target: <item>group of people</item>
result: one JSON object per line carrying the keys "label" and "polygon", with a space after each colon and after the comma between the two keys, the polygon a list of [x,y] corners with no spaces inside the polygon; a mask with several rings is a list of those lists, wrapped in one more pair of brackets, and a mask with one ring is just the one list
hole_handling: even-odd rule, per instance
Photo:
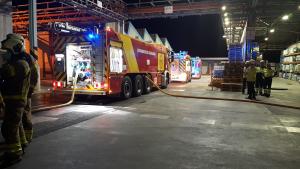
{"label": "group of people", "polygon": [[33,132],[33,128],[31,120],[31,98],[38,81],[38,70],[36,58],[30,55],[25,52],[24,39],[20,34],[7,34],[6,39],[1,42],[0,56],[1,60],[0,69],[0,108],[3,112],[3,122],[1,128],[2,135],[5,141],[1,144],[1,148],[4,153],[0,157],[0,168],[5,168],[17,162],[21,161],[22,157],[25,153],[25,149],[32,140]]}
{"label": "group of people", "polygon": [[258,94],[262,96],[270,97],[271,93],[272,79],[274,75],[274,71],[272,69],[270,64],[265,64],[267,63],[263,60],[259,61],[250,60],[245,63],[244,71],[243,76],[243,85],[242,92],[244,95],[246,87],[248,96],[247,99],[256,100],[256,97]]}

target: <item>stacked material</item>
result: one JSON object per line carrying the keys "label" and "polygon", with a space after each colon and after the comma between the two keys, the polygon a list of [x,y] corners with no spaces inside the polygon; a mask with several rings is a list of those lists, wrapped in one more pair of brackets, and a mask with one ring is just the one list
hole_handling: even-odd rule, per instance
{"label": "stacked material", "polygon": [[241,63],[226,63],[225,66],[224,72],[223,83],[220,85],[222,86],[221,89],[223,91],[241,91],[242,87],[242,83],[243,69],[244,65]]}
{"label": "stacked material", "polygon": [[211,83],[210,82],[209,86],[218,87],[216,88],[221,88],[223,82],[224,72],[224,66],[214,66],[214,67]]}
{"label": "stacked material", "polygon": [[287,79],[298,81],[300,82],[300,44],[299,42],[297,43],[292,45],[285,50],[284,49],[283,54],[281,62],[281,70],[280,77]]}

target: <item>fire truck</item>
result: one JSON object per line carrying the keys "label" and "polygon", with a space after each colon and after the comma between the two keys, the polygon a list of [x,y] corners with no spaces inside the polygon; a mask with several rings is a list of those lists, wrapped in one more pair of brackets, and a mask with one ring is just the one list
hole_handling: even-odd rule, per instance
{"label": "fire truck", "polygon": [[192,61],[192,78],[195,79],[199,79],[201,78],[202,62],[200,58],[201,57],[193,57],[191,61]]}
{"label": "fire truck", "polygon": [[154,43],[147,43],[124,34],[117,32],[110,28],[106,29],[97,33],[85,33],[77,36],[71,35],[61,36],[52,43],[58,45],[54,48],[55,52],[55,60],[54,67],[56,80],[52,83],[54,91],[64,91],[71,92],[75,87],[76,94],[91,95],[118,95],[126,99],[135,96],[151,93],[152,83],[145,77],[149,77],[154,83],[163,88],[167,88],[169,81],[169,64],[170,60],[169,55],[170,51],[163,45]]}
{"label": "fire truck", "polygon": [[186,51],[180,51],[179,53],[175,53],[174,56],[173,63],[172,61],[170,70],[171,74],[171,79],[170,77],[171,82],[184,82],[186,83],[191,81],[192,77],[191,72],[192,72],[191,63],[191,58]]}

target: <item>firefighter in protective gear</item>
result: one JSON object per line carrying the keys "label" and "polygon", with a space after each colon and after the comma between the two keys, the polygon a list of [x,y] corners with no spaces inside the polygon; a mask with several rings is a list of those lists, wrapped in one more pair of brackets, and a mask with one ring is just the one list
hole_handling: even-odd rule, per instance
{"label": "firefighter in protective gear", "polygon": [[274,72],[271,68],[271,65],[269,64],[268,63],[267,68],[264,69],[264,76],[265,80],[264,91],[264,96],[269,97],[270,97],[271,91],[272,81],[273,75],[274,77]]}
{"label": "firefighter in protective gear", "polygon": [[[245,92],[245,90],[247,86],[247,84],[246,71],[249,66],[249,61],[246,61],[244,65],[243,72],[243,79],[242,90],[242,94],[246,93]],[[248,91],[247,93],[249,93]]]}
{"label": "firefighter in protective gear", "polygon": [[256,61],[252,60],[249,62],[249,66],[246,70],[246,76],[248,91],[248,95],[249,93],[248,99],[255,100],[256,100],[255,91],[255,87],[256,75],[257,75],[255,66],[255,62]]}
{"label": "firefighter in protective gear", "polygon": [[[38,81],[38,64],[36,59],[24,51],[22,52],[21,53],[22,57],[24,57],[29,65],[31,74],[30,75],[30,84],[28,93],[27,98],[27,104],[26,104],[22,118],[22,122],[25,134],[26,140],[23,145],[25,147],[27,146],[26,141],[29,142],[33,141],[32,140],[33,132],[33,127],[31,119],[31,98]],[[19,39],[19,40],[24,42],[24,37],[18,34],[8,34],[7,37],[7,39]]]}
{"label": "firefighter in protective gear", "polygon": [[1,85],[1,90],[3,98],[5,105],[5,114],[3,122],[1,129],[7,148],[6,152],[1,156],[1,160],[3,160],[2,166],[10,165],[21,160],[22,150],[22,143],[26,144],[26,140],[22,124],[22,116],[27,100],[27,96],[29,88],[30,76],[30,68],[27,62],[21,53],[24,52],[24,42],[18,38],[13,37],[2,41],[2,49],[5,49],[10,55],[10,59],[6,61],[1,70],[1,75],[3,82]]}
{"label": "firefighter in protective gear", "polygon": [[256,95],[258,94],[263,95],[263,91],[262,91],[264,84],[263,74],[264,62],[262,59],[258,64],[257,62],[256,69],[256,80],[255,85],[256,91]]}
{"label": "firefighter in protective gear", "polygon": [[24,53],[24,54],[27,59],[28,63],[30,67],[30,73],[31,71],[30,78],[30,84],[28,93],[27,98],[27,102],[23,116],[22,121],[25,133],[26,139],[29,143],[30,142],[32,141],[33,131],[33,127],[31,119],[31,98],[35,88],[38,82],[38,64],[36,60],[32,56],[27,54],[28,53]]}

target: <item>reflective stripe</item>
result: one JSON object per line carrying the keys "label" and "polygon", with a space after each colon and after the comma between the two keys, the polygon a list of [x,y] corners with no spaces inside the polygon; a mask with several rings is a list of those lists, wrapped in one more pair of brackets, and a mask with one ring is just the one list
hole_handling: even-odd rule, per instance
{"label": "reflective stripe", "polygon": [[23,138],[22,136],[20,139],[21,144],[24,145],[28,144],[27,140],[25,136],[25,134]]}
{"label": "reflective stripe", "polygon": [[27,141],[31,141],[33,136],[33,130],[24,130]]}
{"label": "reflective stripe", "polygon": [[20,143],[16,143],[14,144],[8,144],[7,147],[9,152],[13,153],[17,153],[22,152],[22,147]]}

